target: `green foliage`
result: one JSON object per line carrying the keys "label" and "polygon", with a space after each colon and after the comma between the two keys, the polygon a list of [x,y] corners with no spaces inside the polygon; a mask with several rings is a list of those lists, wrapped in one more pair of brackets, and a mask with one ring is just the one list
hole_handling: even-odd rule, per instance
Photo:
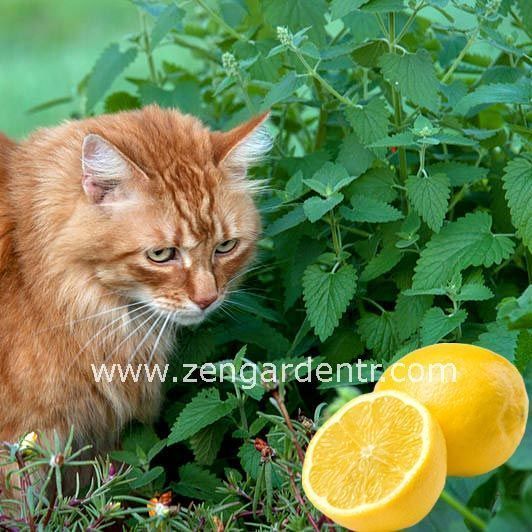
{"label": "green foliage", "polygon": [[[136,0],[143,23],[140,31],[107,48],[76,92],[86,113],[134,108],[153,102],[197,114],[212,127],[225,129],[269,107],[275,144],[269,161],[254,171],[259,178],[268,177],[271,189],[259,199],[264,221],[259,264],[248,273],[247,292],[234,294],[223,312],[196,331],[182,331],[179,351],[185,363],[232,360],[246,371],[238,377],[227,373],[210,385],[167,383],[167,398],[156,433],[144,430],[124,436],[124,449],[113,455],[131,466],[129,490],[144,500],[170,486],[183,506],[156,518],[179,529],[239,530],[256,529],[315,530],[329,525],[304,499],[300,485],[301,456],[310,436],[319,425],[323,404],[345,400],[334,388],[350,381],[299,385],[292,371],[284,381],[249,380],[270,364],[301,363],[310,355],[315,360],[300,374],[312,377],[319,360],[352,363],[355,355],[385,365],[402,354],[431,343],[461,341],[489,347],[514,362],[527,380],[531,379],[532,277],[532,156],[530,138],[530,18],[525,1],[469,2],[378,0],[266,0],[221,0],[169,3]],[[462,503],[451,508],[442,499],[418,530],[465,529],[471,514],[494,529],[517,529],[527,518],[531,470],[530,429],[513,459],[486,478],[448,481],[448,491]],[[144,77],[126,77],[130,89],[107,93],[137,54],[147,62]],[[371,391],[369,383],[355,382],[364,391]]]}

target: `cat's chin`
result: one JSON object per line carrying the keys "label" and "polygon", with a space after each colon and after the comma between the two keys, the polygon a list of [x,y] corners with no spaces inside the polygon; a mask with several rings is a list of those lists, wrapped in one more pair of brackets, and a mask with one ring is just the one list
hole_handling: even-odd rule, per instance
{"label": "cat's chin", "polygon": [[175,324],[183,326],[187,326],[194,325],[198,324],[205,320],[207,314],[204,312],[193,313],[183,312],[176,312],[172,314],[172,320]]}

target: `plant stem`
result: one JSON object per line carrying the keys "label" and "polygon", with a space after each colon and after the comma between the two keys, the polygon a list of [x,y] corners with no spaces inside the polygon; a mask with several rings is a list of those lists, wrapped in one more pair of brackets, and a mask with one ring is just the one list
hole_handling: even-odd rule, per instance
{"label": "plant stem", "polygon": [[[395,87],[390,83],[392,94],[392,100],[394,111],[394,116],[396,131],[399,132],[402,127],[403,120],[402,111],[401,98]],[[399,163],[399,171],[402,182],[406,182],[408,176],[408,172],[406,155],[406,151],[404,147],[398,147]],[[395,13],[389,13],[389,31],[388,44],[390,53],[395,53]]]}
{"label": "plant stem", "polygon": [[459,501],[455,498],[447,491],[444,489],[440,496],[440,498],[450,506],[464,517],[467,521],[476,526],[480,530],[487,530],[487,524],[480,518],[472,512],[465,506]]}
{"label": "plant stem", "polygon": [[[297,501],[301,506],[303,511],[305,509],[306,505],[305,501],[302,496],[294,478],[292,471],[289,475],[290,483],[291,487],[294,493],[295,497]],[[321,531],[316,522],[310,513],[306,511],[307,518],[313,529],[317,532]]]}
{"label": "plant stem", "polygon": [[195,0],[197,4],[198,4],[221,26],[233,37],[238,40],[245,42],[252,42],[232,28],[229,24],[227,24],[219,14],[214,11],[202,0]]}
{"label": "plant stem", "polygon": [[372,236],[374,236],[370,233],[361,229],[351,227],[340,224],[339,223],[339,227],[353,234],[364,237],[368,238]]}
{"label": "plant stem", "polygon": [[302,464],[305,457],[305,454],[297,438],[297,434],[295,429],[293,425],[288,412],[286,406],[282,397],[278,390],[274,390],[271,392],[273,398],[277,404],[285,421],[286,424],[292,435],[292,440],[297,452],[299,458]]}
{"label": "plant stem", "polygon": [[153,83],[158,84],[158,78],[156,69],[153,57],[150,39],[146,17],[146,16],[143,12],[141,15],[142,33],[143,33],[142,40],[143,38],[144,51],[146,55],[150,74],[150,78]]}
{"label": "plant stem", "polygon": [[353,108],[356,104],[351,100],[342,95],[319,74],[318,74],[314,68],[312,68],[300,51],[296,46],[293,45],[289,47],[296,55],[300,61],[307,71],[308,74],[318,82],[319,82],[322,87],[334,97],[338,100],[345,105]]}
{"label": "plant stem", "polygon": [[443,84],[447,82],[465,56],[477,38],[480,31],[480,29],[478,26],[473,32],[458,56],[456,58],[442,78],[441,81]]}
{"label": "plant stem", "polygon": [[394,46],[400,42],[402,38],[409,28],[412,23],[415,20],[416,14],[428,5],[424,2],[422,2],[416,6],[404,25],[399,34],[393,41]]}

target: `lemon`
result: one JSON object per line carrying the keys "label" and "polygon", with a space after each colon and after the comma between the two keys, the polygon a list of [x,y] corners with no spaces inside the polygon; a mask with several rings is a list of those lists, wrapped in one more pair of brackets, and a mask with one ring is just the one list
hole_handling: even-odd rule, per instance
{"label": "lemon", "polygon": [[309,444],[303,467],[302,480],[304,491],[312,504],[330,518],[342,526],[362,532],[395,530],[411,526],[427,515],[437,500],[443,488],[446,474],[446,451],[444,438],[440,427],[425,407],[404,393],[391,391],[361,395],[345,405],[320,428]]}
{"label": "lemon", "polygon": [[517,370],[507,359],[486,349],[472,345],[443,343],[422,348],[405,356],[386,370],[377,384],[375,391],[394,390],[405,392],[425,405],[438,421],[443,431],[447,443],[448,475],[471,476],[485,473],[503,464],[513,453],[524,435],[528,411],[528,399],[523,379]]}

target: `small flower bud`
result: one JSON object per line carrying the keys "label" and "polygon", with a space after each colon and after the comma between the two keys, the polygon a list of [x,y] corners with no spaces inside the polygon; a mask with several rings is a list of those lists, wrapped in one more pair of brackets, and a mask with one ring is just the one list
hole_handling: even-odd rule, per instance
{"label": "small flower bud", "polygon": [[56,454],[58,455],[51,455],[49,463],[50,467],[61,467],[64,463],[64,455],[60,453]]}
{"label": "small flower bud", "polygon": [[281,44],[285,46],[292,46],[293,44],[293,36],[289,30],[289,29],[283,26],[278,26],[277,29],[277,37]]}
{"label": "small flower bud", "polygon": [[231,52],[225,52],[222,56],[222,63],[223,67],[229,75],[233,76],[237,75],[239,70],[239,66],[238,62],[235,57]]}

